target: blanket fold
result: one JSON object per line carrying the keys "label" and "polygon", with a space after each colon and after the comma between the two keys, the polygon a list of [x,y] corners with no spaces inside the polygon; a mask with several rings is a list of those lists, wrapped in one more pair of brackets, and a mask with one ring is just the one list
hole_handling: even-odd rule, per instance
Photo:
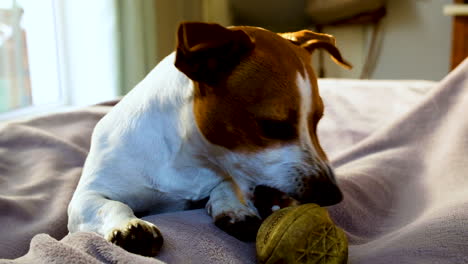
{"label": "blanket fold", "polygon": [[468,107],[468,59],[449,75],[414,108],[387,127],[378,131],[333,160],[345,197],[344,202],[330,209],[332,217],[348,232],[350,239],[350,263],[468,263],[468,176],[468,119],[465,114]]}
{"label": "blanket fold", "polygon": [[58,241],[46,234],[40,234],[35,236],[31,241],[29,252],[23,256],[14,260],[5,260],[4,263],[20,263],[24,264],[35,263],[42,263],[46,264],[51,263],[69,263],[86,264],[109,263],[125,263],[162,264],[163,262],[155,259],[141,256],[130,253],[124,250],[119,247],[109,243],[97,234],[82,232],[69,235],[60,241]]}

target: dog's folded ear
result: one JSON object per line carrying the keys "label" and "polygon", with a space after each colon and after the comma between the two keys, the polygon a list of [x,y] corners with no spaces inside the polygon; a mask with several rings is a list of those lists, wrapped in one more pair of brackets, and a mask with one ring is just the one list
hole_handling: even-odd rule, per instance
{"label": "dog's folded ear", "polygon": [[209,84],[214,84],[227,75],[237,66],[242,58],[250,53],[255,45],[253,40],[243,30],[232,30],[217,24],[193,22],[184,22],[179,25],[177,36],[177,43],[175,65],[180,71],[184,73],[192,80],[202,82]]}
{"label": "dog's folded ear", "polygon": [[309,30],[302,30],[295,32],[284,33],[278,34],[282,37],[289,40],[293,43],[306,49],[311,53],[316,49],[324,49],[329,52],[333,60],[339,65],[345,68],[350,69],[352,68],[351,64],[349,63],[342,57],[340,52],[336,46],[336,42],[335,38],[331,35],[327,34],[313,32]]}

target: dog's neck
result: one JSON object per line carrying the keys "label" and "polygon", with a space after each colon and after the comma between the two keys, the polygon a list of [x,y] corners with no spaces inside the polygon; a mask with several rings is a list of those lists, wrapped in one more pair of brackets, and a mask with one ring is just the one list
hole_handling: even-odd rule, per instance
{"label": "dog's neck", "polygon": [[138,96],[142,107],[150,107],[145,109],[156,112],[169,112],[180,109],[183,105],[192,101],[193,93],[193,82],[186,76],[174,67],[175,53],[172,53],[166,57],[126,96]]}
{"label": "dog's neck", "polygon": [[[175,53],[172,53],[165,58],[131,91],[127,95],[125,100],[118,104],[118,107],[126,108],[128,114],[138,118],[140,124],[147,124],[149,136],[154,137],[160,137],[161,147],[166,150],[158,152],[163,156],[162,160],[173,162],[176,165],[181,167],[189,165],[194,166],[193,161],[203,159],[204,152],[208,157],[214,146],[207,141],[201,134],[197,127],[193,113],[193,104],[194,84],[186,75],[178,70],[174,65]],[[190,165],[185,163],[190,161]],[[129,121],[134,118],[128,118]],[[205,166],[208,164],[201,164]]]}

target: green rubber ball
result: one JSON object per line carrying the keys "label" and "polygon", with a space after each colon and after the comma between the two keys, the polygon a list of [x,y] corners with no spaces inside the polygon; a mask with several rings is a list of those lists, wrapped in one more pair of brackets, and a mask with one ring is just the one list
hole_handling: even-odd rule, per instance
{"label": "green rubber ball", "polygon": [[330,218],[327,210],[315,204],[306,204],[298,206],[284,208],[275,212],[266,219],[262,224],[257,234],[256,243],[257,257],[258,263],[265,264],[293,263],[322,264],[338,264],[347,263],[348,255],[348,245],[346,236],[342,230],[334,224]]}

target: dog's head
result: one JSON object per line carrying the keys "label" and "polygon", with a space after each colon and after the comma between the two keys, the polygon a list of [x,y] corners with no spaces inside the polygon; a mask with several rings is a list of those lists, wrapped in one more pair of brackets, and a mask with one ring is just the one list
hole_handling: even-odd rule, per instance
{"label": "dog's head", "polygon": [[182,23],[179,28],[175,66],[194,82],[194,117],[199,130],[206,140],[221,150],[215,154],[219,165],[237,184],[244,193],[252,193],[255,186],[263,185],[275,188],[302,202],[314,202],[324,206],[338,203],[342,199],[342,195],[335,181],[335,177],[317,137],[316,133],[317,125],[322,116],[324,108],[318,89],[316,77],[311,66],[311,54],[314,49],[321,48],[329,52],[334,60],[346,67],[350,67],[340,54],[332,36],[304,30],[292,33],[277,34],[260,28],[250,27],[234,27],[226,28],[216,24],[196,23]]}

